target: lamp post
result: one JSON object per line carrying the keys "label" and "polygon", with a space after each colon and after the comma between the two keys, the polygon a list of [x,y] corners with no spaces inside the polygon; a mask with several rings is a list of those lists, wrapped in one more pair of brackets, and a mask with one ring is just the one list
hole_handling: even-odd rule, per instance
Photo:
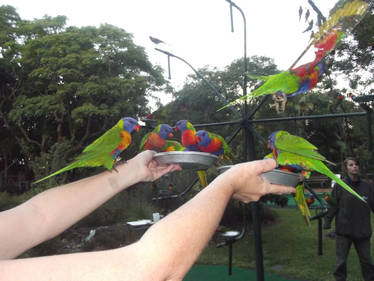
{"label": "lamp post", "polygon": [[[170,69],[170,57],[173,57],[183,62],[189,66],[196,74],[198,77],[202,79],[217,96],[222,102],[227,103],[229,103],[227,101],[221,93],[197,70],[188,62],[184,59],[171,53],[168,51],[157,48],[155,48],[155,50],[162,53],[167,55],[168,59],[168,68],[169,80],[171,76]],[[236,117],[240,118],[240,114],[235,108],[231,107],[230,109],[236,116]]]}
{"label": "lamp post", "polygon": [[[255,250],[256,272],[257,281],[264,281],[264,275],[263,254],[261,232],[261,224],[259,206],[257,202],[250,203],[252,215],[253,227],[255,243]],[[245,135],[244,143],[245,142],[244,148],[245,160],[255,160],[255,146],[253,134],[253,130],[251,121],[254,114],[260,107],[260,105],[249,114],[248,113],[248,107],[247,100],[245,100],[244,106],[243,110],[244,114],[242,121],[242,125],[244,129]],[[243,20],[244,32],[244,54],[243,61],[244,59],[243,74],[243,96],[247,96],[247,72],[248,70],[247,53],[246,20],[244,12],[235,3],[230,0],[226,0],[230,5],[231,27],[232,32],[234,31],[233,24],[233,18],[232,7],[234,7],[239,11],[242,16]],[[265,100],[265,99],[259,104],[262,104]]]}

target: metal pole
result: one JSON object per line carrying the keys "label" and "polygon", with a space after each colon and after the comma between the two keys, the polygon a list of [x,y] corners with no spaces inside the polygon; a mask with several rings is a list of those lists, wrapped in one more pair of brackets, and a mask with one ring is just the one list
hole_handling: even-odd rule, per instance
{"label": "metal pole", "polygon": [[323,237],[322,236],[322,217],[319,217],[318,220],[318,255],[323,255],[322,242]]}
{"label": "metal pole", "polygon": [[[195,73],[198,77],[202,79],[217,96],[219,98],[224,102],[227,102],[225,98],[209,81],[198,71],[188,62],[184,59],[169,52],[158,48],[155,48],[155,50],[165,54],[169,57],[173,57],[180,60],[189,66]],[[230,106],[230,109],[239,119],[240,115],[239,113],[235,108],[231,107]],[[169,72],[169,76],[170,78],[170,74]],[[170,66],[170,61],[169,64]]]}
{"label": "metal pole", "polygon": [[311,119],[318,119],[331,118],[344,117],[348,117],[363,116],[367,114],[367,112],[353,112],[351,113],[341,113],[335,114],[315,115],[310,115],[302,116],[290,117],[270,118],[266,119],[248,120],[248,122],[253,123],[266,123],[284,121],[302,120]]}
{"label": "metal pole", "polygon": [[[263,252],[262,248],[261,229],[261,223],[260,216],[259,207],[258,203],[251,203],[251,207],[254,233],[255,245],[256,271],[257,281],[263,281],[264,279]],[[248,123],[248,119],[252,118],[253,114],[248,118],[248,110],[247,101],[245,101],[244,106],[244,113],[243,122],[242,126],[244,127],[244,142],[245,142],[243,154],[244,154],[245,161],[254,160],[255,158],[254,140],[251,129],[252,124]],[[247,69],[248,67],[247,56],[246,20],[245,15],[241,9],[235,3],[230,0],[225,0],[230,3],[230,8],[235,7],[241,14],[243,19],[244,29],[244,56],[243,58],[244,62],[243,85],[243,96],[247,96]]]}

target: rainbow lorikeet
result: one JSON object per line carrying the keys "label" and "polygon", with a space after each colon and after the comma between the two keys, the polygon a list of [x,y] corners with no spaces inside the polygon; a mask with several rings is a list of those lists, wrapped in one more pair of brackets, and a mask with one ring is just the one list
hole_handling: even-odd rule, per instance
{"label": "rainbow lorikeet", "polygon": [[298,136],[292,135],[285,131],[276,131],[269,135],[268,140],[268,146],[272,151],[272,153],[266,157],[273,157],[279,165],[290,167],[298,171],[302,171],[305,176],[309,178],[311,170],[325,175],[339,184],[347,191],[361,200],[366,202],[361,196],[332,172],[323,162],[331,163],[323,156],[317,152],[317,148],[312,144],[303,138]]}
{"label": "rainbow lorikeet", "polygon": [[131,134],[134,130],[137,131],[141,128],[138,123],[134,118],[128,117],[124,117],[118,121],[116,125],[107,131],[85,148],[81,154],[77,156],[73,162],[67,166],[45,177],[34,182],[35,184],[66,171],[79,167],[93,167],[104,166],[107,170],[112,169],[114,164],[115,164],[120,153],[126,149],[131,143],[132,139]]}
{"label": "rainbow lorikeet", "polygon": [[326,202],[332,207],[334,208],[338,208],[338,205],[336,200],[333,196],[332,198],[332,195],[326,192],[323,195],[325,196],[323,197]]}
{"label": "rainbow lorikeet", "polygon": [[[181,142],[183,147],[185,147],[184,151],[192,151],[201,152],[201,151],[197,144],[195,136],[196,132],[196,130],[192,124],[192,123],[187,120],[179,120],[178,122],[177,120],[175,127],[175,131],[180,131],[181,133]],[[200,183],[202,187],[206,187],[208,183],[207,178],[207,172],[204,170],[198,170],[197,172]]]}
{"label": "rainbow lorikeet", "polygon": [[205,152],[213,154],[221,158],[221,159],[224,158],[229,159],[231,155],[231,152],[229,147],[223,137],[217,134],[213,133],[203,130],[199,130],[196,134],[196,139],[198,146],[202,152]]}
{"label": "rainbow lorikeet", "polygon": [[284,98],[293,96],[299,94],[304,93],[314,88],[319,80],[323,72],[323,64],[321,63],[316,64],[312,63],[307,63],[296,68],[278,73],[273,75],[267,76],[260,76],[248,75],[249,78],[257,80],[263,80],[264,84],[259,87],[246,96],[240,98],[219,109],[220,110],[226,107],[236,104],[240,100],[244,100],[250,97],[257,97],[265,95],[272,94],[276,95],[276,97],[282,97]]}
{"label": "rainbow lorikeet", "polygon": [[147,150],[153,150],[159,152],[163,151],[163,147],[164,147],[166,142],[166,138],[171,137],[173,137],[173,129],[170,125],[166,124],[160,124],[151,132],[146,134],[142,139],[139,148],[140,151]]}
{"label": "rainbow lorikeet", "polygon": [[[238,101],[246,99],[250,97],[257,97],[268,94],[274,94],[273,98],[275,102],[274,106],[279,110],[278,102],[281,102],[282,111],[284,110],[288,95],[305,92],[313,88],[318,81],[318,77],[323,72],[320,63],[324,57],[332,51],[344,36],[347,31],[353,29],[360,21],[368,9],[368,3],[360,0],[347,1],[344,6],[334,12],[327,21],[325,21],[314,35],[311,43],[303,53],[299,57],[295,63],[291,66],[289,70],[278,73],[274,75],[266,76],[249,76],[250,78],[265,81],[265,83],[247,95],[240,98],[230,103],[219,109],[220,110],[229,106],[235,105]],[[297,69],[292,68],[312,45],[315,49],[315,59],[309,63],[299,67],[308,69],[308,76],[300,76]],[[357,19],[352,19],[353,15]],[[313,24],[311,23],[310,29]],[[349,22],[347,19],[349,16]]]}
{"label": "rainbow lorikeet", "polygon": [[192,124],[187,120],[180,120],[176,122],[175,127],[175,131],[180,131],[181,133],[181,144],[186,148],[185,151],[200,151],[199,147],[197,145],[195,137],[196,131],[196,130]]}

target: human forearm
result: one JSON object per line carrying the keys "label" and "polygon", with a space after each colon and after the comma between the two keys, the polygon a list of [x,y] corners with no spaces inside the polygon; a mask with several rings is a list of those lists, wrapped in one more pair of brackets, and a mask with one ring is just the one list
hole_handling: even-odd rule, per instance
{"label": "human forearm", "polygon": [[58,187],[47,190],[39,194],[17,207],[0,213],[0,241],[3,241],[0,246],[0,258],[13,258],[28,249],[40,243],[57,235],[91,212],[110,198],[122,190],[140,180],[135,171],[135,163],[128,161],[127,163],[119,166],[118,173],[114,171],[107,171],[100,174],[82,180]]}
{"label": "human forearm", "polygon": [[[139,249],[147,249],[147,252],[143,254],[141,262],[145,263],[149,262],[148,268],[154,266],[152,274],[156,276],[162,276],[161,280],[181,280],[186,273],[200,254],[210,239],[220,220],[227,204],[233,193],[232,189],[228,184],[216,185],[218,182],[222,183],[222,180],[216,180],[184,205],[167,216],[149,229],[138,243]],[[154,259],[159,260],[159,264],[155,265]],[[160,274],[159,270],[163,271]]]}
{"label": "human forearm", "polygon": [[160,278],[146,279],[144,280],[182,280],[184,276],[198,257],[213,234],[221,218],[227,204],[231,197],[237,198],[244,202],[256,201],[263,195],[269,193],[277,193],[294,192],[294,188],[272,185],[262,180],[259,176],[259,174],[276,166],[270,161],[262,161],[255,163],[247,163],[236,166],[217,178],[192,199],[180,208],[167,216],[149,229],[138,243],[139,252],[143,252],[141,262],[146,263],[147,271]]}

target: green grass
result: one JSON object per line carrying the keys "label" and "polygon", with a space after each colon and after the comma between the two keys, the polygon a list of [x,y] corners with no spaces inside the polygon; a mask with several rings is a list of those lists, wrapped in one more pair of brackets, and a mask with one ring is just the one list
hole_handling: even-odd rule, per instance
{"label": "green grass", "polygon": [[[303,220],[299,212],[294,208],[285,208],[283,209],[275,209],[280,217],[279,222],[275,225],[263,227],[262,234],[264,265],[265,272],[295,279],[314,281],[334,281],[332,273],[335,265],[335,240],[333,240],[323,237],[323,256],[318,256],[318,221],[313,221],[311,227],[308,227]],[[233,245],[233,266],[255,269],[254,242],[254,237],[253,232],[247,232],[246,237]],[[211,264],[228,265],[228,247],[217,248],[212,243],[204,251],[197,262],[201,264]],[[348,274],[347,279],[351,281],[358,281],[362,280],[359,261],[353,246],[352,246],[348,260]]]}

